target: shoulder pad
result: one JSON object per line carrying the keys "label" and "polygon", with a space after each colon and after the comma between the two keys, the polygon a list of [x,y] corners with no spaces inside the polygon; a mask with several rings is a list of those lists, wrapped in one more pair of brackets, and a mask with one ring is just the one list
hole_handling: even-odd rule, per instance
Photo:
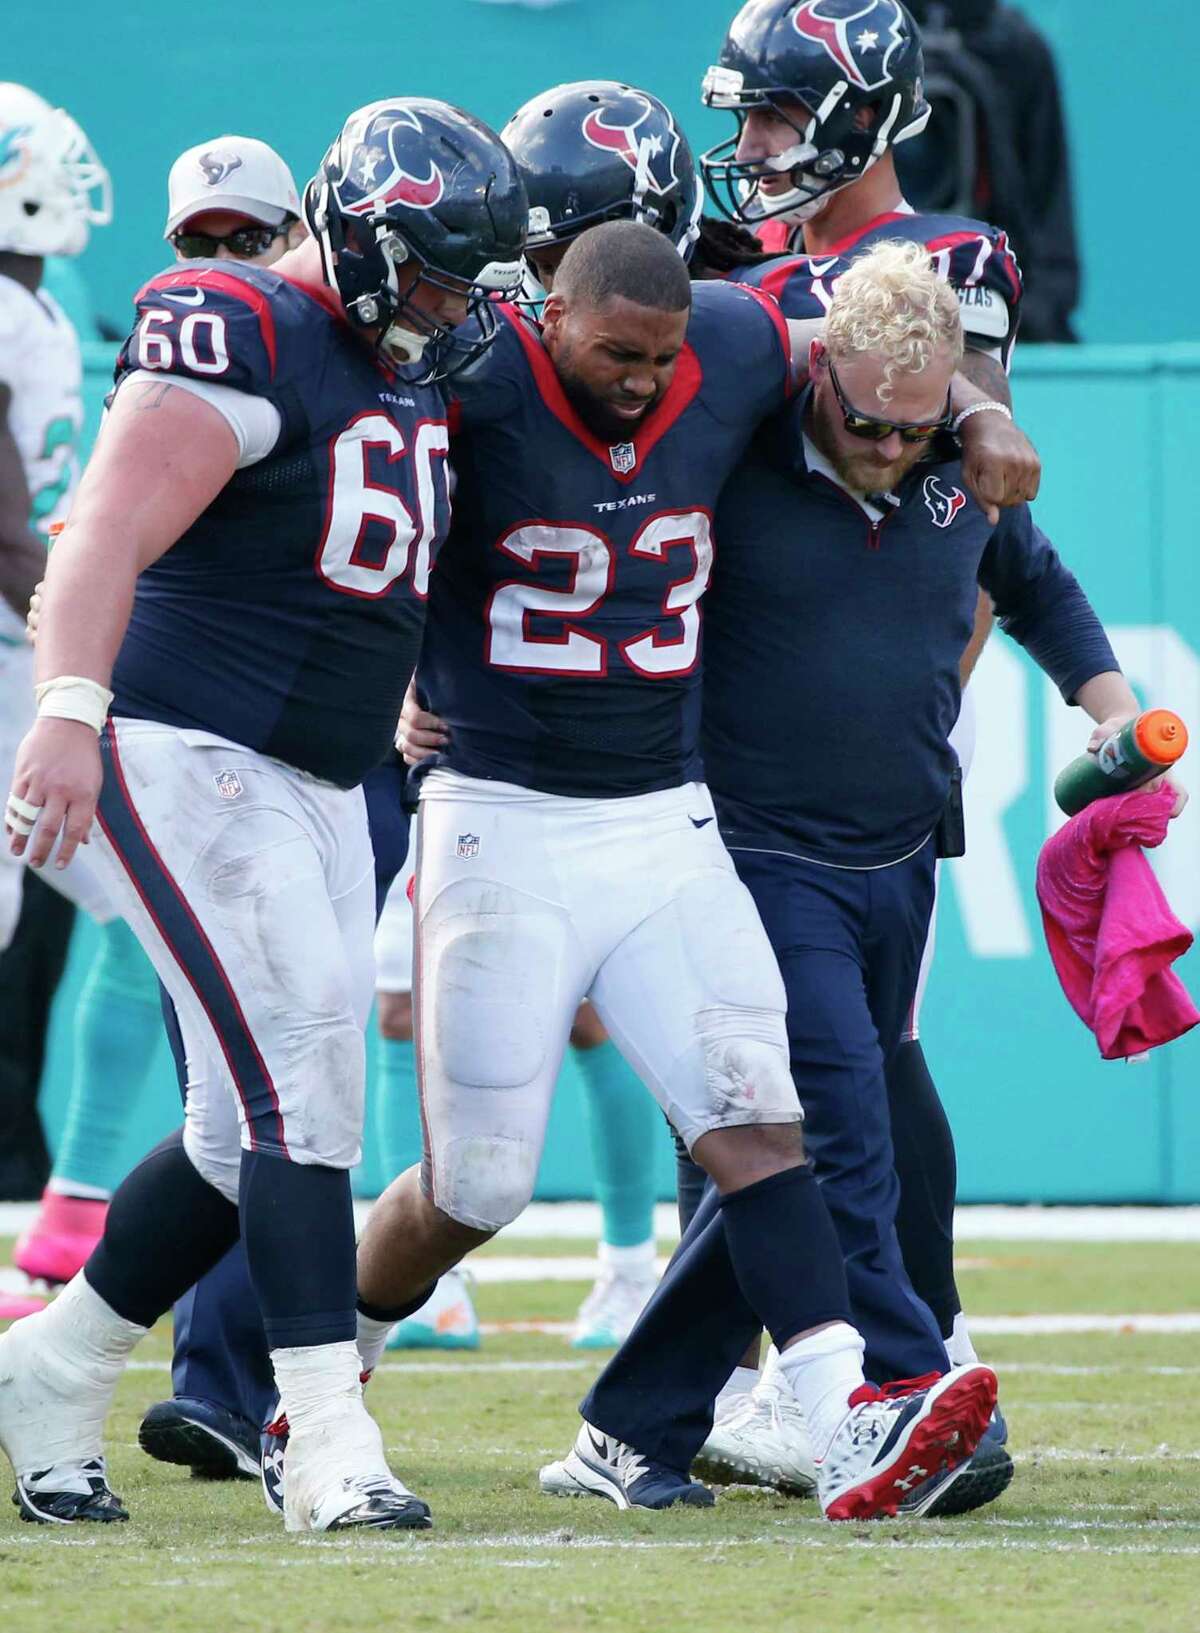
{"label": "shoulder pad", "polygon": [[228,269],[207,264],[199,268],[175,267],[150,280],[134,297],[138,321],[121,352],[116,377],[136,369],[183,375],[263,395],[272,395],[279,370],[279,328],[288,321],[281,280],[251,274],[249,268]]}

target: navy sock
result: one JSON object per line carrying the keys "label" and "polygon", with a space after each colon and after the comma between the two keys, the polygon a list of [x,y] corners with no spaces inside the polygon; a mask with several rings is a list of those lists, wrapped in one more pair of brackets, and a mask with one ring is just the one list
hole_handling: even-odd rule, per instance
{"label": "navy sock", "polygon": [[730,1259],[742,1294],[780,1350],[798,1334],[823,1323],[840,1320],[852,1323],[845,1269],[839,1241],[810,1163],[786,1170],[723,1196],[720,1205]]}
{"label": "navy sock", "polygon": [[357,1311],[371,1320],[393,1324],[413,1314],[427,1302],[438,1284],[436,1279],[411,1299],[395,1307],[385,1308],[368,1303],[360,1297],[357,1302]]}
{"label": "navy sock", "polygon": [[242,1151],[240,1181],[240,1212],[250,1272],[270,1349],[323,1345],[355,1339],[355,1240],[349,1171],[297,1163],[258,1151]]}
{"label": "navy sock", "polygon": [[914,1290],[934,1314],[943,1338],[949,1337],[961,1306],[953,1267],[953,1226],[957,1181],[956,1158],[952,1132],[936,1088],[929,1073],[919,1040],[900,1044],[889,1062],[886,1075],[894,1154],[900,1194],[895,1224],[904,1264]]}
{"label": "navy sock", "polygon": [[104,1235],[85,1266],[86,1279],[95,1291],[124,1319],[149,1327],[227,1252],[238,1236],[238,1209],[201,1176],[183,1149],[181,1129],[162,1142],[121,1182],[110,1203]]}

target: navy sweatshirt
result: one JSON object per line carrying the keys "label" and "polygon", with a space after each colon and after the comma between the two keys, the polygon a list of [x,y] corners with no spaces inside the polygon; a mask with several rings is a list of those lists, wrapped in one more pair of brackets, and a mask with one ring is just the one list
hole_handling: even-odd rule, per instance
{"label": "navy sweatshirt", "polygon": [[774,850],[844,867],[878,867],[899,860],[920,846],[939,820],[956,759],[947,739],[960,709],[959,661],[972,632],[978,585],[992,597],[1001,625],[1056,683],[1068,703],[1091,677],[1120,667],[1084,593],[1023,505],[1004,511],[994,530],[963,483],[958,446],[947,437],[902,481],[883,520],[875,525],[847,493],[804,463],[801,398],[794,411],[769,425],[723,491],[716,518],[716,564],[711,592],[705,599],[703,755],[723,834],[730,846]]}

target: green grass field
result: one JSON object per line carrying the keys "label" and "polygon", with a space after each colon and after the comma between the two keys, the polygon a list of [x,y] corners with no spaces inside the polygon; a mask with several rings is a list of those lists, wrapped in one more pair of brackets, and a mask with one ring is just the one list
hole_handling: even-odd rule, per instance
{"label": "green grass field", "polygon": [[[824,1633],[880,1627],[962,1633],[1200,1629],[1200,1431],[1192,1408],[1200,1369],[1195,1335],[1094,1334],[989,1337],[979,1347],[998,1368],[1018,1474],[1007,1494],[977,1517],[835,1528],[818,1519],[813,1504],[730,1488],[714,1510],[621,1515],[606,1504],[542,1498],[535,1483],[538,1465],[567,1449],[594,1360],[573,1354],[560,1336],[508,1333],[488,1337],[478,1355],[397,1358],[380,1370],[369,1391],[397,1471],[434,1506],[435,1530],[415,1537],[288,1538],[265,1510],[255,1485],[204,1485],[147,1459],[135,1446],[140,1413],[168,1393],[168,1330],[161,1326],[139,1351],[110,1424],[111,1476],[134,1516],[128,1526],[54,1531],[21,1523],[6,1503],[0,1522],[0,1629],[24,1630],[47,1622],[88,1631],[268,1629],[291,1633],[330,1628],[647,1630],[803,1627]],[[1200,1310],[1195,1246],[1042,1243],[967,1243],[960,1285],[973,1315],[1167,1313]],[[548,1281],[479,1286],[478,1305],[486,1322],[568,1319],[583,1293],[581,1284]],[[581,1252],[586,1244],[519,1243],[502,1252]]]}

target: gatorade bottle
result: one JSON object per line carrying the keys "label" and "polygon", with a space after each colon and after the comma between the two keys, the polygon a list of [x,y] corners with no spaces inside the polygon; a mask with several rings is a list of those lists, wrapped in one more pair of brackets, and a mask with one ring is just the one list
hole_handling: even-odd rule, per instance
{"label": "gatorade bottle", "polygon": [[1130,791],[1170,769],[1181,758],[1188,744],[1188,730],[1180,717],[1167,709],[1153,709],[1140,714],[1103,742],[1096,753],[1084,753],[1068,764],[1059,774],[1054,785],[1055,800],[1063,812],[1072,817],[1096,799]]}

